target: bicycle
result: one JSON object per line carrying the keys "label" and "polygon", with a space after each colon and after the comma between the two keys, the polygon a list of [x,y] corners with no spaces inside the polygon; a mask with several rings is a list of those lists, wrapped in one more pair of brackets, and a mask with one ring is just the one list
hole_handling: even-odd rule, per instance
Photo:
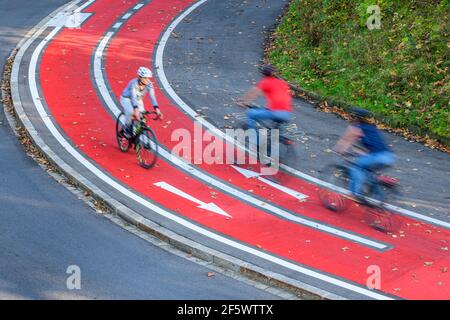
{"label": "bicycle", "polygon": [[131,138],[127,138],[124,133],[125,115],[122,111],[116,121],[116,137],[119,148],[122,152],[128,152],[133,144],[139,164],[145,169],[149,169],[155,166],[158,156],[158,142],[154,131],[148,126],[146,116],[148,115],[157,115],[151,120],[158,120],[159,118],[156,113],[157,112],[151,112],[145,111],[141,113],[141,117],[140,121],[135,121],[133,128],[133,135]]}
{"label": "bicycle", "polygon": [[[260,129],[266,129],[266,136],[262,136],[262,138],[266,138],[262,141],[257,137],[256,145],[252,145],[257,154],[257,159],[261,161],[264,155],[267,158],[263,164],[274,161],[285,164],[289,166],[295,162],[298,154],[297,150],[298,146],[297,141],[299,135],[303,135],[300,131],[294,132],[295,125],[287,121],[275,120],[256,120],[258,133]],[[278,130],[279,136],[278,140],[279,152],[276,154],[274,159],[271,154],[272,148],[272,134],[273,130]],[[244,106],[250,109],[266,109],[268,108],[253,104],[248,104]],[[248,128],[246,124],[242,124],[237,128],[247,130]],[[240,116],[241,120],[246,121],[248,115],[244,114]],[[271,178],[276,182],[278,182],[275,178]],[[249,141],[249,148],[250,146],[251,141]],[[263,150],[264,147],[267,150]]]}
{"label": "bicycle", "polygon": [[384,232],[393,232],[397,227],[397,223],[392,213],[386,209],[388,201],[399,195],[399,187],[398,180],[389,176],[381,174],[380,170],[385,169],[387,166],[366,170],[366,182],[364,188],[364,192],[361,198],[355,199],[348,190],[350,181],[350,170],[355,164],[353,158],[357,155],[354,153],[349,153],[341,157],[345,160],[341,163],[331,165],[321,170],[321,179],[329,182],[334,185],[340,187],[339,191],[345,191],[342,193],[325,188],[319,190],[319,198],[323,205],[328,209],[335,212],[343,212],[348,208],[349,200],[355,201],[366,207],[366,220],[371,227]]}

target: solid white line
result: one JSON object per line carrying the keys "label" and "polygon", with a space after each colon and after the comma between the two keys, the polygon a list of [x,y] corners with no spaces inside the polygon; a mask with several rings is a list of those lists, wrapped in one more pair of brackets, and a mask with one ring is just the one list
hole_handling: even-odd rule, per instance
{"label": "solid white line", "polygon": [[[199,170],[194,166],[187,163],[182,159],[174,155],[162,148],[159,148],[158,152],[160,156],[171,162],[178,167],[201,180],[254,205],[264,211],[267,210],[279,216],[289,220],[317,230],[321,231],[364,245],[380,250],[386,250],[390,248],[385,244],[368,239],[330,226],[324,225],[318,222],[306,219],[277,207],[267,202],[262,201],[224,183],[223,182],[208,175]],[[110,31],[101,41],[95,53],[94,64],[94,77],[98,88],[107,106],[115,116],[117,118],[122,111],[116,105],[104,81],[101,64],[103,53],[112,35]]]}
{"label": "solid white line", "polygon": [[[114,181],[93,165],[69,144],[59,132],[49,118],[39,98],[35,79],[38,59],[46,43],[52,38],[56,33],[55,30],[38,45],[33,53],[29,68],[29,83],[33,101],[37,110],[45,125],[62,147],[84,166],[100,179],[131,199],[149,208],[155,212],[194,231],[221,242],[230,246],[279,265],[306,275],[375,299],[386,300],[392,300],[392,298],[382,294],[373,291],[309,269],[305,268],[255,249],[218,235],[189,222],[157,206],[138,196]],[[16,75],[16,82],[18,83],[20,60],[15,61],[13,73]],[[18,55],[22,56],[29,46],[36,38],[31,38],[21,49]],[[45,25],[38,33],[40,34],[46,29]],[[34,128],[30,129],[35,132]],[[29,120],[24,113],[25,117]]]}
{"label": "solid white line", "polygon": [[80,12],[90,5],[94,2],[96,1],[94,0],[90,0],[75,10],[73,11],[77,12]]}
{"label": "solid white line", "polygon": [[[245,146],[235,141],[234,137],[228,135],[219,129],[202,117],[199,117],[198,113],[181,99],[176,93],[170,84],[164,72],[163,57],[166,44],[170,36],[177,26],[182,21],[194,10],[207,1],[208,0],[201,0],[185,11],[175,20],[171,24],[167,29],[158,44],[155,62],[155,65],[159,79],[164,89],[177,105],[193,118],[207,128],[214,135],[236,146],[242,150],[246,150]],[[316,178],[281,163],[280,167],[293,175],[330,189],[346,194],[350,194],[347,190]],[[390,210],[411,217],[431,223],[445,228],[450,229],[450,223],[392,205],[385,205]]]}

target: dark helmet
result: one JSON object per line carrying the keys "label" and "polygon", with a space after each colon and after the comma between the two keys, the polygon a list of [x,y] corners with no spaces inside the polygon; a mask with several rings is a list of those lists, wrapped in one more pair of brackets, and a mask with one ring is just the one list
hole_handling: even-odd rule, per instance
{"label": "dark helmet", "polygon": [[273,76],[276,71],[276,68],[274,66],[270,65],[262,65],[260,69],[261,73],[265,76]]}
{"label": "dark helmet", "polygon": [[357,107],[351,107],[349,110],[351,115],[352,115],[358,119],[363,120],[365,120],[372,117],[373,115],[370,111]]}

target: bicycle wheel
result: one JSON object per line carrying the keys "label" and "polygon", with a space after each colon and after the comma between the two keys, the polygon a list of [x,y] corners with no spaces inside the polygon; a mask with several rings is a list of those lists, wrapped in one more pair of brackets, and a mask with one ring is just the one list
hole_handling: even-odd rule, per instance
{"label": "bicycle wheel", "polygon": [[[298,165],[299,159],[299,154],[298,145],[294,142],[288,143],[282,142],[280,143],[279,158],[279,163],[278,161],[279,166],[283,165],[294,168]],[[286,172],[284,174],[280,175],[279,180],[282,185],[288,183],[294,179],[293,175]]]}
{"label": "bicycle wheel", "polygon": [[299,153],[300,153],[298,144],[291,140],[283,138],[285,140],[281,140],[280,147],[280,162],[285,165],[291,167],[295,167],[298,165]]}
{"label": "bicycle wheel", "polygon": [[116,121],[116,136],[117,142],[119,147],[122,152],[126,152],[130,149],[131,145],[130,141],[123,135],[123,133],[125,122],[125,115],[122,111],[118,117]]}
{"label": "bicycle wheel", "polygon": [[[324,206],[328,209],[335,212],[341,212],[348,208],[349,201],[345,195],[341,194],[337,191],[332,190],[325,188],[321,188],[323,189],[319,189],[319,198]],[[338,187],[343,189],[348,190],[349,180],[348,170],[346,167],[338,165],[333,165],[327,167],[321,171],[321,180],[324,180]]]}
{"label": "bicycle wheel", "polygon": [[398,223],[396,218],[394,214],[387,210],[382,206],[375,206],[367,208],[366,213],[366,220],[369,225],[375,229],[382,232],[391,233],[395,232],[399,228]]}
{"label": "bicycle wheel", "polygon": [[385,183],[376,182],[381,184],[378,187],[378,192],[374,192],[374,185],[372,184],[369,189],[371,192],[370,196],[374,199],[376,203],[372,204],[372,206],[366,210],[366,219],[370,226],[380,231],[385,232],[389,232],[393,233],[400,228],[400,221],[397,216],[387,209],[386,210],[387,203],[394,201],[400,194],[399,186],[385,182]]}
{"label": "bicycle wheel", "polygon": [[151,128],[145,128],[139,137],[139,141],[136,148],[136,153],[139,164],[145,169],[149,169],[155,166],[158,156],[158,142],[155,134]]}

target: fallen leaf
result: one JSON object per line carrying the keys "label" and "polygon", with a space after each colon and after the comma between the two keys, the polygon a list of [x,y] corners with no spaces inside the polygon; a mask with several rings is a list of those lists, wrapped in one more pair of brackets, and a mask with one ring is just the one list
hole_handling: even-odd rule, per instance
{"label": "fallen leaf", "polygon": [[213,272],[208,272],[207,275],[209,277],[214,277],[215,275],[215,273]]}
{"label": "fallen leaf", "polygon": [[350,249],[348,247],[344,247],[340,249],[345,252],[346,251]]}
{"label": "fallen leaf", "polygon": [[433,262],[424,262],[424,266],[429,266],[433,265]]}

